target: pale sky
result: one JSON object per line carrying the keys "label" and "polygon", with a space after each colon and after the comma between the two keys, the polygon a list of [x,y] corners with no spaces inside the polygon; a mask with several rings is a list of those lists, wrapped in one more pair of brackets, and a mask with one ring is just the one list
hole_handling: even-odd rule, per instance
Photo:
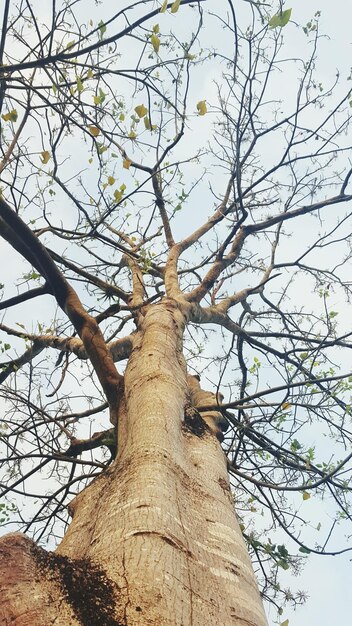
{"label": "pale sky", "polygon": [[[352,622],[352,595],[351,591],[352,581],[352,552],[334,557],[310,555],[306,565],[299,577],[293,578],[286,583],[292,587],[306,590],[309,596],[308,601],[294,612],[288,609],[283,612],[282,620],[289,618],[289,626],[318,626],[347,625]],[[297,14],[297,21],[301,23],[310,18],[317,10],[321,11],[320,26],[321,32],[329,35],[330,39],[323,42],[324,55],[317,55],[321,60],[320,68],[328,76],[332,76],[337,68],[348,75],[352,64],[352,32],[350,26],[352,22],[352,3],[347,0],[336,0],[332,2],[328,0],[311,0],[301,1],[293,0],[286,5],[292,8],[292,20]],[[274,615],[270,611],[269,620],[270,626],[274,625]],[[351,320],[351,309],[346,315]],[[286,581],[286,575],[281,578]]]}

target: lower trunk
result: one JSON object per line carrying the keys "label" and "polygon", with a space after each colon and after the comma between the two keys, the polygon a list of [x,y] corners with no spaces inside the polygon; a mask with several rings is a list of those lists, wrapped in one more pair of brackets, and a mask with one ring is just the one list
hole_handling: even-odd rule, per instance
{"label": "lower trunk", "polygon": [[56,626],[143,626],[147,624],[161,626],[265,626],[266,621],[250,561],[235,515],[227,475],[225,457],[215,436],[201,418],[183,421],[188,399],[187,375],[182,353],[183,316],[173,301],[166,301],[161,305],[151,307],[145,317],[125,373],[125,402],[119,420],[119,454],[114,464],[77,497],[72,504],[73,521],[55,554],[47,554],[21,535],[9,535],[0,542],[1,567],[0,582],[2,606],[1,626],[47,626],[52,623]]}

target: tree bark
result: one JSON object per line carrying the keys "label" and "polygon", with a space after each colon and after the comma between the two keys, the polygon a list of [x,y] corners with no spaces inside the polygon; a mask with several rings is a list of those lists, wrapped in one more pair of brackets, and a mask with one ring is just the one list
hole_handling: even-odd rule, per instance
{"label": "tree bark", "polygon": [[205,422],[198,413],[186,413],[192,401],[182,349],[182,341],[185,319],[181,305],[167,298],[163,303],[149,307],[134,338],[132,353],[126,369],[124,399],[120,404],[118,454],[114,463],[75,498],[70,508],[73,518],[67,533],[55,553],[47,553],[20,534],[9,535],[0,541],[0,588],[2,604],[1,626],[49,626],[128,626],[146,625],[169,626],[263,626],[267,624],[249,557],[236,517],[228,480],[225,457],[216,436],[216,430],[209,426],[210,414]]}

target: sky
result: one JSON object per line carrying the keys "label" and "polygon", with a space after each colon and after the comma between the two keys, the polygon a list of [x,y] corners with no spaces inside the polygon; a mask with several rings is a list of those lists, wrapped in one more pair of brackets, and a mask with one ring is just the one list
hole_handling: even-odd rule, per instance
{"label": "sky", "polygon": [[[286,609],[282,617],[289,620],[289,626],[330,626],[334,624],[350,624],[352,612],[352,596],[351,592],[352,574],[352,567],[351,554],[347,554],[341,556],[331,557],[310,556],[303,570],[297,578],[293,578],[290,584],[294,587],[306,590],[309,596],[307,602],[295,611]],[[309,1],[304,2],[294,0],[286,6],[292,6],[292,19],[297,15],[297,21],[304,22],[304,17],[308,19],[317,11],[321,11],[321,17],[320,22],[321,32],[329,34],[329,39],[324,42],[323,51],[319,52],[320,68],[327,77],[332,77],[337,68],[343,69],[348,74],[352,64],[352,33],[350,27],[352,20],[352,4],[347,0],[337,0],[333,2],[329,0]],[[345,315],[351,320],[351,309]],[[270,611],[269,622],[272,614]]]}
{"label": "sky", "polygon": [[[352,596],[350,589],[352,579],[350,557],[347,555],[338,557],[321,557],[311,556],[306,566],[300,576],[291,580],[287,579],[287,584],[307,591],[309,596],[307,603],[293,612],[289,609],[285,610],[281,620],[289,619],[289,626],[329,626],[333,624],[347,624],[349,617],[352,613]],[[286,7],[292,7],[292,19],[302,23],[309,20],[316,11],[321,11],[321,31],[329,34],[329,38],[322,42],[320,57],[320,70],[322,75],[328,81],[334,76],[337,67],[348,74],[352,61],[351,49],[352,43],[351,26],[352,20],[352,5],[346,0],[335,0],[335,2],[324,0],[317,2],[313,0],[301,1],[293,0]],[[214,89],[213,76],[200,79],[202,89],[209,99]],[[297,51],[293,29],[290,44],[293,56]],[[3,265],[7,255],[6,247],[1,247],[0,252],[0,259]],[[290,76],[284,76],[285,89],[290,89]],[[275,623],[276,616],[270,611],[269,616],[269,622],[271,626]],[[313,499],[308,506],[319,508],[320,504],[314,503]],[[286,579],[285,573],[282,579]]]}

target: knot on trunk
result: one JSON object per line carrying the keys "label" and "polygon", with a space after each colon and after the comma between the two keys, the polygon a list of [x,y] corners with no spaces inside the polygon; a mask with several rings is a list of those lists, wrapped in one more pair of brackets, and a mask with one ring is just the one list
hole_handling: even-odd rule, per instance
{"label": "knot on trunk", "polygon": [[200,385],[200,378],[196,375],[188,375],[189,399],[189,403],[185,407],[185,424],[189,430],[199,437],[204,435],[207,431],[215,435],[220,442],[224,439],[224,433],[228,428],[228,422],[221,412],[216,410],[205,410],[207,411],[198,410],[198,407],[213,405],[215,406],[223,401],[223,397],[221,393],[215,394],[213,392],[203,390]]}

